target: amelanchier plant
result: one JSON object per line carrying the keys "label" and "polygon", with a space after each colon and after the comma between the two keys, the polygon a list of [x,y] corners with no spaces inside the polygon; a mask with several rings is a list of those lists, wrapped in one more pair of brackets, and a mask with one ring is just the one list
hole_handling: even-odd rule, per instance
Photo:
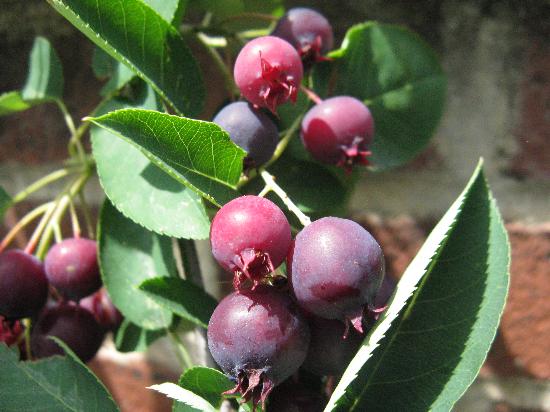
{"label": "amelanchier plant", "polygon": [[[507,294],[509,251],[505,230],[479,163],[464,190],[441,219],[396,286],[385,274],[384,250],[367,230],[345,217],[346,204],[357,181],[408,162],[426,146],[442,114],[446,80],[434,52],[415,35],[400,27],[370,22],[350,27],[341,45],[336,47],[330,22],[313,9],[298,8],[285,11],[279,1],[87,0],[49,0],[50,5],[97,45],[92,64],[97,77],[106,80],[100,105],[85,118],[75,121],[63,101],[62,64],[46,38],[37,38],[31,52],[28,80],[22,89],[0,95],[0,114],[5,115],[50,101],[59,107],[68,128],[68,158],[63,168],[46,176],[12,197],[0,189],[1,213],[54,181],[65,180],[67,186],[53,199],[25,214],[0,243],[0,403],[2,411],[41,410],[115,411],[118,406],[84,363],[94,357],[107,331],[112,331],[119,351],[145,350],[157,337],[171,337],[184,369],[180,381],[151,387],[175,399],[174,411],[215,411],[225,402],[237,409],[354,411],[395,410],[449,410],[475,378],[494,337]],[[205,291],[194,240],[209,238],[213,256],[227,275],[219,281],[234,287],[219,303]],[[219,72],[227,102],[212,119],[199,119],[205,98],[205,79],[188,45]],[[194,364],[177,331],[194,327],[207,329],[208,349],[220,370]],[[96,172],[107,197],[97,223],[92,221],[82,190]],[[35,228],[24,251],[10,247],[15,235],[36,220]],[[71,220],[73,233],[68,237],[59,229],[64,218]]]}

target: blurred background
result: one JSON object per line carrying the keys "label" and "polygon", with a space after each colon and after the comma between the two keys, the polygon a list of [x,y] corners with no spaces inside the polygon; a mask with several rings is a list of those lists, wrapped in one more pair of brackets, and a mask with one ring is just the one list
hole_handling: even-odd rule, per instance
{"label": "blurred background", "polygon": [[[389,172],[366,175],[351,201],[350,216],[367,226],[384,247],[390,276],[399,277],[433,226],[462,189],[480,157],[484,157],[487,175],[506,223],[512,246],[511,287],[507,305],[496,340],[478,379],[456,407],[456,411],[550,411],[550,147],[550,3],[545,0],[404,0],[285,1],[287,7],[304,6],[316,8],[332,22],[338,43],[352,24],[370,20],[401,24],[419,33],[438,53],[448,78],[446,110],[436,135],[428,148],[409,165]],[[47,37],[61,56],[65,79],[65,101],[74,117],[81,118],[90,112],[100,100],[97,92],[101,84],[91,71],[92,44],[42,0],[0,0],[0,93],[20,88],[25,83],[28,54],[36,34]],[[58,110],[53,104],[39,106],[11,116],[0,118],[0,184],[12,195],[48,172],[57,169],[66,156],[67,131]],[[110,347],[103,348],[91,366],[105,381],[124,411],[169,411],[169,403],[143,388],[153,383],[175,378],[167,346],[159,341],[148,354],[117,355]],[[220,95],[222,79],[217,78],[205,56],[196,56],[201,60],[209,88],[208,103],[203,117],[208,120],[225,96]],[[1,234],[36,203],[53,197],[59,188],[51,186],[7,214]],[[103,197],[99,184],[93,181],[88,190],[88,197],[97,209]],[[205,270],[214,273],[217,269],[205,262]],[[208,255],[208,244],[201,247]]]}

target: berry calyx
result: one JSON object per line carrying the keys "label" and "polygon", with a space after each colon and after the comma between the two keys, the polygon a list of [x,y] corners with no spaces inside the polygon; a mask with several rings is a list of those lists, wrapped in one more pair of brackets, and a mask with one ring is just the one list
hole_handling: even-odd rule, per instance
{"label": "berry calyx", "polygon": [[83,238],[68,238],[54,245],[49,251],[45,259],[45,271],[49,281],[65,298],[77,301],[97,291],[101,286],[101,281],[97,256],[97,245],[95,241]]}
{"label": "berry calyx", "polygon": [[212,222],[210,234],[210,238],[213,256],[224,269],[234,273],[234,286],[237,290],[241,289],[242,283],[249,279],[255,288],[261,281],[284,261],[290,246],[291,240],[290,226],[283,212],[272,202],[262,197],[254,196],[242,196],[229,202],[218,211]]}
{"label": "berry calyx", "polygon": [[255,406],[260,400],[263,404],[272,389],[291,375],[299,368],[305,358],[309,341],[309,330],[306,322],[288,295],[270,287],[261,285],[254,290],[246,290],[232,293],[222,300],[213,313],[208,326],[208,346],[214,359],[225,373],[237,382],[235,388],[226,394],[241,392],[244,401],[252,400]]}
{"label": "berry calyx", "polygon": [[258,109],[254,108],[250,103],[240,101],[225,106],[214,118],[212,121],[227,131],[232,141],[247,152],[247,156],[244,161],[245,169],[249,169],[261,166],[269,160],[272,156],[279,140],[277,127],[270,117]]}
{"label": "berry calyx", "polygon": [[299,305],[312,314],[328,319],[338,319],[344,322],[347,326],[351,325],[362,334],[364,315],[376,309],[375,304],[375,297],[384,276],[385,269],[383,255],[379,245],[369,232],[353,221],[334,217],[327,217],[315,221],[301,231],[296,237],[293,249],[289,254],[287,265],[292,291]]}
{"label": "berry calyx", "polygon": [[317,61],[328,60],[322,56],[333,48],[333,31],[331,26],[327,19],[320,13],[312,9],[308,8],[299,7],[289,9],[285,14],[278,22],[272,34],[287,41],[296,48],[306,67]]}
{"label": "berry calyx", "polygon": [[52,356],[58,354],[63,356],[64,352],[56,342],[49,338],[50,335],[61,339],[84,363],[90,360],[95,356],[103,340],[104,332],[91,313],[84,309],[73,303],[69,302],[46,308],[43,312],[34,326],[31,336],[31,351],[34,357],[41,358]]}
{"label": "berry calyx", "polygon": [[334,164],[350,171],[354,164],[369,165],[368,157],[371,153],[368,149],[374,135],[374,124],[372,116],[369,110],[361,101],[349,96],[338,96],[327,99],[311,108],[306,114],[301,124],[301,138],[304,145],[314,158],[323,163]]}
{"label": "berry calyx", "polygon": [[1,316],[0,317],[0,342],[4,342],[7,346],[11,346],[19,341],[24,330],[19,320],[12,321],[8,321]]}
{"label": "berry calyx", "polygon": [[290,100],[296,102],[297,92],[303,76],[303,69],[301,59],[294,47],[286,41],[274,36],[263,36],[255,39],[246,44],[237,57],[234,68],[234,75],[235,81],[243,96],[255,106],[267,108],[275,114],[277,106]]}
{"label": "berry calyx", "polygon": [[12,320],[36,316],[45,304],[48,294],[48,283],[42,262],[35,257],[21,250],[13,249],[0,253],[0,315],[7,319]]}

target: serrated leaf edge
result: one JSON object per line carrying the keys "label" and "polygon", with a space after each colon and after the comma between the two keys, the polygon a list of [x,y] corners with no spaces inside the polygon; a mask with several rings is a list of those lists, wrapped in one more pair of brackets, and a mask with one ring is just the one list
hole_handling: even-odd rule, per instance
{"label": "serrated leaf edge", "polygon": [[336,408],[340,399],[346,394],[348,386],[355,380],[364,364],[369,360],[388,330],[417,288],[418,283],[430,270],[435,258],[441,251],[455,225],[465,200],[467,193],[482,171],[483,161],[481,158],[475,171],[464,189],[434,228],[413,260],[406,269],[391,298],[387,309],[367,336],[359,350],[348,366],[323,412],[330,412]]}
{"label": "serrated leaf edge", "polygon": [[203,398],[186,389],[183,388],[178,385],[171,382],[165,382],[165,383],[153,385],[148,387],[147,388],[161,393],[175,400],[186,404],[200,411],[209,412],[216,412],[215,408]]}

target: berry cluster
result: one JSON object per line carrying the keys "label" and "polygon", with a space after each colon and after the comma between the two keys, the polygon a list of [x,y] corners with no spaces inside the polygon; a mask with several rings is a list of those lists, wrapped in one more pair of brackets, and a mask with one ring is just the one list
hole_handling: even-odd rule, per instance
{"label": "berry cluster", "polygon": [[[122,320],[121,315],[111,302],[104,289],[100,289],[102,284],[99,271],[96,242],[85,238],[75,237],[66,239],[54,245],[47,254],[44,263],[26,251],[14,249],[0,253],[0,341],[9,345],[18,344],[24,358],[41,358],[63,353],[61,348],[49,337],[57,337],[69,346],[78,357],[85,362],[93,358],[98,350],[107,331],[116,329]],[[30,341],[28,346],[23,344],[24,328],[21,323],[20,319],[31,319]]]}
{"label": "berry cluster", "polygon": [[[244,400],[263,403],[273,388],[295,373],[300,366],[320,375],[340,375],[360,344],[365,327],[383,305],[374,301],[384,276],[384,260],[380,246],[368,232],[353,221],[332,217],[320,219],[308,225],[292,240],[289,222],[278,206],[263,197],[247,195],[232,200],[219,210],[212,222],[210,237],[213,256],[224,269],[232,273],[235,292],[223,299],[212,315],[208,330],[208,342],[211,353],[218,364],[237,384],[230,393],[240,392]],[[232,141],[246,151],[245,169],[262,166],[271,159],[278,143],[277,128],[269,113],[261,112],[265,108],[275,115],[278,105],[295,100],[300,88],[317,104],[303,117],[301,129],[302,143],[316,160],[349,170],[356,164],[367,164],[368,148],[374,136],[373,117],[363,102],[349,96],[336,96],[323,101],[302,85],[304,67],[308,69],[333,47],[332,27],[323,16],[311,9],[297,8],[288,11],[278,22],[271,36],[259,37],[247,43],[236,58],[233,78],[247,102],[232,102],[217,114],[213,121],[228,132]],[[288,287],[281,287],[281,275],[275,271],[286,260]]]}
{"label": "berry cluster", "polygon": [[[292,242],[289,223],[281,210],[269,200],[256,196],[243,196],[229,202],[219,210],[212,223],[210,240],[214,257],[223,268],[233,273],[235,292],[223,299],[212,315],[208,330],[208,344],[213,357],[223,370],[238,383],[230,393],[241,392],[244,399],[263,402],[274,387],[296,372],[300,365],[314,373],[322,375],[340,375],[362,341],[362,334],[371,314],[375,316],[385,302],[377,302],[376,297],[384,275],[384,261],[380,246],[368,232],[353,221],[332,217],[322,218],[305,227]],[[275,269],[287,258],[288,288],[280,288]],[[352,332],[348,331],[350,324],[356,329]]]}
{"label": "berry cluster", "polygon": [[301,136],[304,146],[317,161],[342,167],[348,172],[355,164],[368,165],[369,147],[374,137],[374,123],[370,111],[362,102],[351,96],[336,96],[323,101],[310,90],[301,85],[305,67],[310,68],[313,63],[329,59],[323,56],[333,47],[333,35],[331,26],[324,16],[313,10],[305,8],[295,8],[289,10],[278,22],[271,35],[257,38],[246,44],[238,55],[234,67],[234,79],[242,95],[249,103],[240,101],[227,105],[212,120],[228,132],[232,141],[247,152],[244,166],[246,170],[264,165],[273,155],[279,139],[276,125],[268,114],[261,111],[263,107],[275,115],[278,106],[289,101],[295,102],[300,88],[317,104],[307,112],[302,122]]}

